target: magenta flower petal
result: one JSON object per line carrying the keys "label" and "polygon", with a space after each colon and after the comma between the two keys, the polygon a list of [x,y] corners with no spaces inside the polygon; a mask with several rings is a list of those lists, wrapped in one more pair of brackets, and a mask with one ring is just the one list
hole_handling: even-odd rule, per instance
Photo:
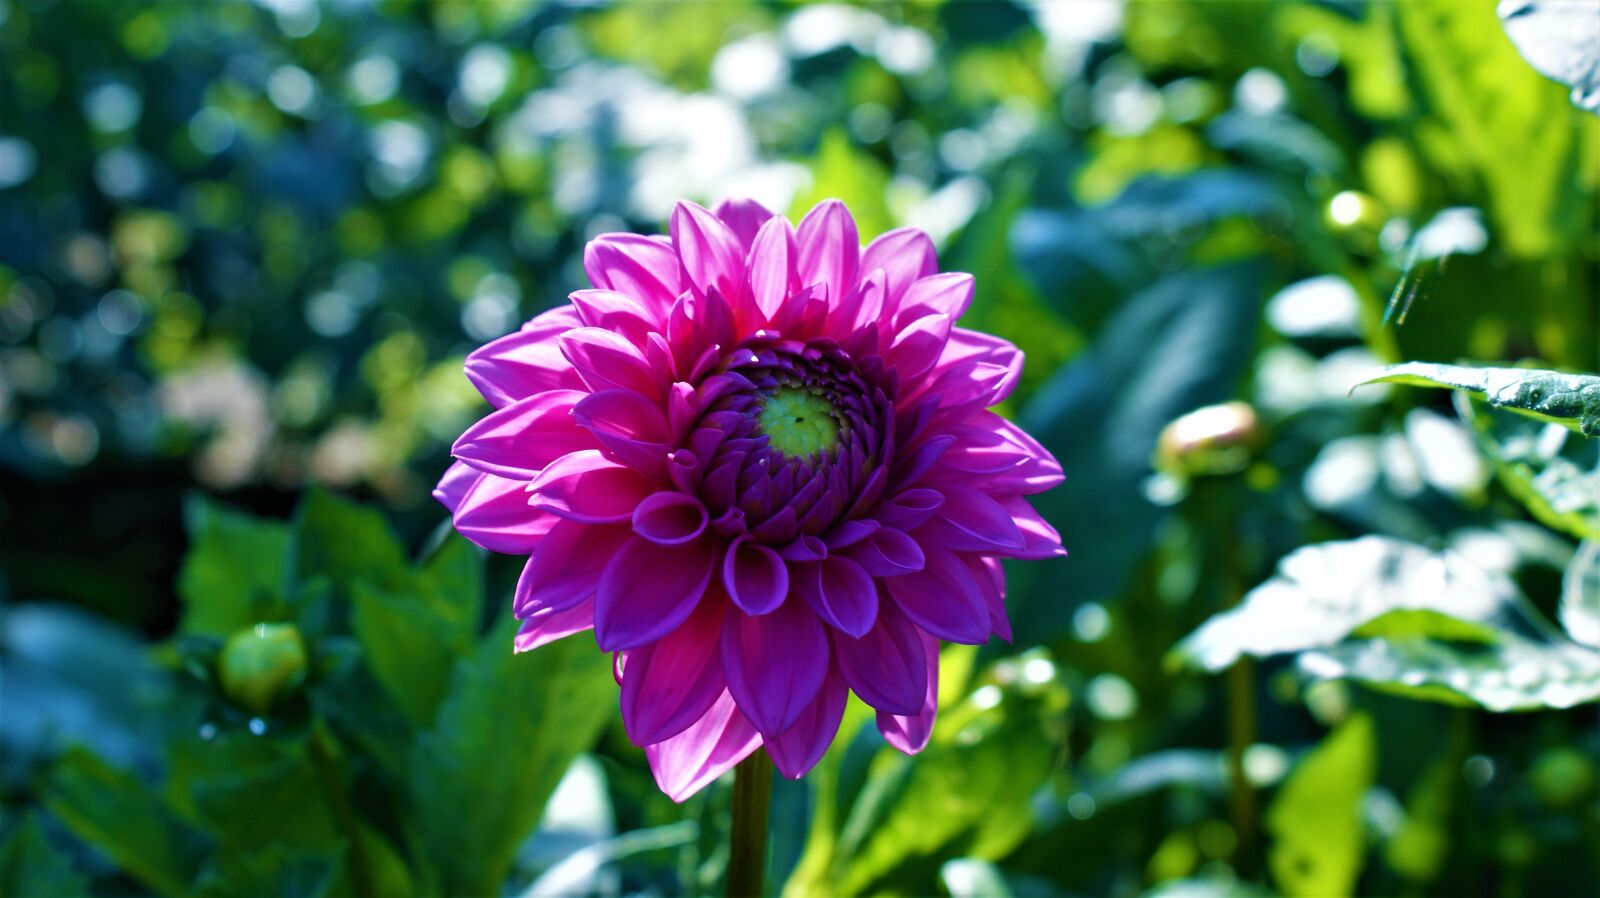
{"label": "magenta flower petal", "polygon": [[513,554],[528,554],[535,548],[539,541],[560,518],[530,506],[523,482],[482,473],[471,488],[466,491],[455,511],[453,522],[457,531],[478,545],[491,551]]}
{"label": "magenta flower petal", "polygon": [[709,583],[715,558],[715,549],[708,541],[699,541],[683,546],[662,546],[636,535],[629,538],[609,560],[598,584],[595,618],[596,637],[602,651],[617,651],[635,648],[655,641],[678,627],[694,611]]}
{"label": "magenta flower petal", "polygon": [[725,691],[718,640],[723,624],[723,606],[708,602],[703,604],[682,625],[657,641],[628,652],[622,679],[621,706],[624,725],[630,739],[641,746],[659,742],[677,735],[699,720]]}
{"label": "magenta flower petal", "polygon": [[573,417],[573,406],[589,394],[570,390],[549,390],[516,401],[497,410],[468,428],[452,447],[452,455],[477,470],[508,478],[526,480],[536,475],[540,469],[562,455],[596,446],[594,438],[580,429]]}
{"label": "magenta flower petal", "polygon": [[927,662],[924,634],[889,602],[883,602],[873,629],[858,639],[834,632],[833,643],[835,657],[846,682],[867,704],[890,713],[913,714],[920,709],[925,695]]}
{"label": "magenta flower petal", "polygon": [[682,732],[666,740],[645,746],[645,752],[658,787],[674,801],[681,802],[735,766],[761,745],[761,737],[741,712],[729,694],[724,692],[701,718]]}
{"label": "magenta flower petal", "polygon": [[848,636],[858,637],[871,630],[878,612],[878,591],[871,575],[860,565],[844,557],[835,556],[816,562],[801,564],[794,580],[796,591],[823,621]]}
{"label": "magenta flower petal", "polygon": [[627,733],[645,748],[660,788],[680,801],[764,743],[785,776],[800,776],[828,750],[851,690],[876,709],[885,738],[906,752],[926,745],[936,711],[938,642],[1011,638],[1000,558],[1036,559],[1064,554],[1058,534],[1024,498],[1061,483],[1062,468],[1035,439],[987,409],[1006,399],[1021,377],[1022,353],[1005,340],[954,326],[974,299],[970,275],[938,272],[933,242],[914,228],[889,232],[862,250],[855,222],[839,201],[821,202],[796,227],[751,200],[731,200],[710,211],[688,202],[674,208],[668,238],[609,233],[589,242],[583,262],[593,287],[468,356],[467,375],[495,408],[459,438],[453,463],[434,492],[465,536],[492,550],[530,555],[514,594],[520,651],[593,625],[600,648],[615,653]]}
{"label": "magenta flower petal", "polygon": [[564,610],[594,596],[606,563],[628,537],[628,529],[618,526],[598,526],[570,520],[558,520],[533,550],[514,591],[514,611],[520,618],[543,608]]}
{"label": "magenta flower petal", "polygon": [[763,615],[775,610],[784,600],[789,593],[790,575],[785,561],[771,548],[751,541],[747,535],[740,535],[729,545],[723,562],[722,575],[725,588],[732,601],[748,614]]}
{"label": "magenta flower petal", "polygon": [[573,634],[593,629],[594,601],[590,599],[563,611],[550,608],[541,609],[522,620],[514,644],[514,652],[533,651],[541,646]]}
{"label": "magenta flower petal", "polygon": [[839,729],[848,697],[848,690],[840,674],[832,669],[817,695],[792,726],[777,737],[765,741],[766,750],[782,775],[791,779],[799,779],[821,759]]}
{"label": "magenta flower petal", "polygon": [[923,633],[926,673],[926,688],[920,707],[915,713],[907,715],[897,715],[879,709],[876,718],[878,728],[890,745],[907,754],[916,754],[925,748],[931,736],[937,713],[938,679],[939,665],[937,640]]}
{"label": "magenta flower petal", "polygon": [[940,639],[963,644],[981,644],[987,640],[989,631],[989,615],[978,587],[970,572],[955,553],[947,549],[923,544],[926,563],[925,570],[885,579],[886,588],[899,607],[917,626]]}
{"label": "magenta flower petal", "polygon": [[722,658],[730,692],[754,725],[764,735],[778,735],[792,725],[821,688],[829,666],[828,640],[823,625],[802,602],[787,602],[767,615],[754,616],[732,609],[726,618],[722,639]]}

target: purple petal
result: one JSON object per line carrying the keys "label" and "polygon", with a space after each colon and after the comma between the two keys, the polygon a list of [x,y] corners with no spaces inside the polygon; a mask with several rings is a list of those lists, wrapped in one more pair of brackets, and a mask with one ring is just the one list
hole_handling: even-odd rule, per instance
{"label": "purple petal", "polygon": [[777,316],[790,296],[795,293],[798,282],[796,263],[798,251],[795,233],[787,220],[781,217],[773,217],[762,226],[755,239],[751,249],[749,278],[754,300],[762,314],[770,321]]}
{"label": "purple petal", "polygon": [[896,318],[896,323],[907,324],[918,318],[930,314],[945,314],[953,323],[963,315],[972,302],[976,281],[971,274],[951,272],[925,277],[915,282],[906,292],[899,306]]}
{"label": "purple petal", "polygon": [[893,713],[914,714],[921,708],[926,690],[927,671],[925,635],[889,602],[883,602],[874,627],[858,640],[839,633],[833,633],[834,654],[846,682],[870,706]]}
{"label": "purple petal", "polygon": [[898,330],[886,355],[886,362],[898,372],[903,382],[913,381],[927,373],[938,359],[950,335],[952,319],[947,315],[935,313],[915,319]]}
{"label": "purple petal", "polygon": [[643,346],[648,333],[663,330],[665,320],[658,310],[647,306],[634,298],[612,290],[577,290],[568,296],[584,325],[601,328],[619,334],[636,346]]}
{"label": "purple petal", "polygon": [[789,578],[788,567],[778,553],[769,547],[752,542],[748,536],[739,536],[729,545],[723,563],[722,575],[724,587],[732,601],[746,612],[753,615],[763,615],[771,612],[784,602],[789,590]]}
{"label": "purple petal", "polygon": [[680,201],[674,209],[669,223],[672,239],[687,279],[687,285],[700,296],[715,288],[723,297],[736,295],[744,279],[743,261],[745,253],[738,238],[730,228],[709,211],[691,202]]}
{"label": "purple petal", "polygon": [[800,778],[821,760],[839,729],[848,697],[848,689],[837,671],[830,670],[818,695],[790,728],[775,738],[766,741],[766,750],[781,773],[792,780]]}
{"label": "purple petal", "polygon": [[874,577],[891,577],[920,570],[925,566],[924,554],[919,543],[903,531],[892,527],[882,527],[869,538],[846,552],[846,556],[855,561]]}
{"label": "purple petal", "polygon": [[583,325],[572,306],[563,306],[539,315],[520,331],[494,340],[467,355],[464,367],[467,377],[492,406],[502,407],[524,398],[549,390],[582,388],[584,383],[561,352],[558,341],[559,335]]}
{"label": "purple petal", "polygon": [[610,389],[588,395],[573,407],[571,417],[600,443],[610,457],[655,479],[666,479],[672,435],[667,419],[658,404],[632,390]]}
{"label": "purple petal", "polygon": [[594,446],[593,438],[578,428],[572,414],[573,407],[587,394],[571,390],[552,390],[530,396],[498,409],[469,427],[453,445],[452,454],[465,463],[483,472],[525,481],[532,479],[550,462],[565,454]]}
{"label": "purple petal", "polygon": [[621,707],[624,725],[630,739],[639,746],[656,743],[679,734],[700,719],[725,690],[719,647],[725,605],[705,601],[683,624],[659,640],[628,653],[622,678]]}
{"label": "purple petal", "polygon": [[881,501],[872,514],[886,527],[892,527],[908,532],[914,530],[923,523],[933,517],[944,500],[942,493],[931,489],[918,488],[904,491]]}
{"label": "purple petal", "polygon": [[944,640],[965,644],[981,644],[987,641],[989,630],[989,614],[978,586],[967,567],[954,552],[923,542],[926,567],[921,571],[888,578],[883,581],[890,595],[906,615],[923,630]]}
{"label": "purple petal", "polygon": [[705,531],[708,523],[708,512],[698,498],[679,492],[663,491],[652,494],[639,503],[632,516],[633,530],[652,542],[662,545],[680,545],[696,539]]}
{"label": "purple petal", "polygon": [[645,752],[658,787],[675,802],[683,801],[736,765],[761,745],[761,739],[729,694],[725,691],[701,718],[678,735],[646,747]]}
{"label": "purple petal", "polygon": [[454,527],[465,537],[485,549],[508,554],[528,554],[559,518],[529,506],[525,482],[482,473],[477,481],[464,495],[454,514]]}
{"label": "purple petal", "polygon": [[830,303],[843,306],[855,293],[860,247],[856,224],[844,204],[835,198],[818,203],[802,220],[798,228],[798,251],[797,267],[800,283],[807,286],[825,284]]}
{"label": "purple petal", "polygon": [[1033,560],[1065,556],[1068,552],[1062,547],[1059,533],[1021,496],[1001,497],[1000,502],[1010,514],[1023,537],[1023,545],[1020,550],[1005,552],[1010,557]]}
{"label": "purple petal", "polygon": [[991,635],[997,636],[1009,643],[1013,638],[1012,629],[1004,603],[1005,593],[1005,577],[1002,563],[997,557],[972,555],[964,555],[964,560],[983,593],[986,606],[989,610]]}
{"label": "purple petal", "polygon": [[764,735],[777,735],[792,726],[820,689],[829,665],[828,641],[822,624],[803,602],[786,602],[767,615],[753,616],[732,608],[725,621],[722,645],[724,670],[730,692],[753,724]]}
{"label": "purple petal", "polygon": [[774,217],[774,213],[759,203],[751,199],[730,199],[719,204],[714,211],[715,216],[726,224],[738,239],[743,252],[748,253],[759,230],[767,221]]}
{"label": "purple petal", "polygon": [[593,596],[606,563],[628,536],[628,529],[613,525],[596,525],[561,519],[539,540],[523,570],[514,591],[514,611],[521,618],[540,609],[564,610]]}
{"label": "purple petal", "polygon": [[862,566],[844,557],[830,557],[818,562],[802,562],[796,569],[795,590],[826,623],[850,636],[858,637],[868,632],[875,622],[879,605],[877,588],[872,578]]}
{"label": "purple petal", "polygon": [[615,523],[629,519],[638,503],[655,489],[654,484],[634,470],[611,461],[598,450],[589,449],[567,454],[550,463],[527,487],[526,502],[536,509],[542,509],[565,518],[590,523]]}
{"label": "purple petal", "polygon": [[664,239],[625,233],[601,234],[587,244],[584,255],[584,267],[591,283],[597,288],[612,290],[637,300],[658,315],[663,315],[681,292],[679,262],[670,244]]}
{"label": "purple petal", "polygon": [[925,232],[914,228],[901,228],[884,233],[870,243],[862,254],[861,267],[865,272],[881,269],[885,272],[885,311],[891,314],[898,309],[907,289],[916,281],[935,274],[938,270],[936,252],[932,241]]}
{"label": "purple petal", "polygon": [[939,490],[945,497],[933,520],[918,531],[918,538],[926,541],[931,539],[946,548],[958,551],[1009,552],[1022,550],[1024,543],[1023,536],[1006,507],[985,493],[964,486],[942,485]]}
{"label": "purple petal", "polygon": [[591,629],[593,625],[594,603],[591,598],[568,609],[559,611],[553,608],[541,609],[523,620],[514,641],[514,652],[533,651],[541,646],[573,634]]}
{"label": "purple petal", "polygon": [[595,392],[616,388],[634,391],[653,399],[662,399],[665,395],[668,372],[656,369],[647,359],[644,352],[621,336],[596,327],[581,327],[564,332],[559,339],[560,350],[576,370],[583,383]]}
{"label": "purple petal", "polygon": [[926,747],[932,732],[937,712],[939,657],[939,641],[926,634],[922,634],[927,669],[926,678],[926,689],[921,706],[916,713],[909,715],[896,715],[880,710],[877,715],[877,724],[881,733],[891,745],[906,754],[916,754]]}
{"label": "purple petal", "polygon": [[597,586],[596,635],[601,650],[616,651],[635,648],[657,640],[683,623],[701,600],[710,581],[715,555],[713,546],[705,539],[681,546],[660,546],[634,534],[609,561]]}
{"label": "purple petal", "polygon": [[479,471],[457,460],[450,465],[432,493],[433,498],[442,504],[453,514],[467,493],[482,475]]}

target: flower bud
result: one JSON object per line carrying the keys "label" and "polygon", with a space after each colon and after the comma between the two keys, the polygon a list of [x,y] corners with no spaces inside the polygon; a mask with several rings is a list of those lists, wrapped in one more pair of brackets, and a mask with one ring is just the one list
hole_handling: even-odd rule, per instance
{"label": "flower bud", "polygon": [[294,690],[306,678],[307,652],[298,628],[288,623],[258,623],[252,628],[234,633],[226,642],[218,659],[218,674],[223,693],[238,706],[254,713],[265,713],[277,701]]}
{"label": "flower bud", "polygon": [[1201,408],[1177,418],[1164,428],[1159,438],[1156,454],[1156,466],[1164,472],[1181,477],[1213,476],[1237,473],[1248,466],[1261,442],[1263,434],[1255,410],[1247,403],[1236,401]]}

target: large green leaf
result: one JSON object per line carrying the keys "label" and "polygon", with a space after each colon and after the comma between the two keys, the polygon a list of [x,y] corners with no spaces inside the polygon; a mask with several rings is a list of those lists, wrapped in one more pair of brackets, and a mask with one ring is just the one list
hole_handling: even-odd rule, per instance
{"label": "large green leaf", "polygon": [[1438,553],[1388,537],[1371,537],[1304,547],[1283,559],[1276,576],[1250,592],[1240,606],[1213,617],[1176,647],[1170,660],[1214,671],[1223,669],[1243,655],[1262,656],[1298,652],[1301,672],[1318,679],[1351,679],[1382,690],[1422,699],[1478,705],[1495,712],[1559,708],[1600,700],[1600,653],[1571,642],[1540,616],[1505,577],[1488,573],[1455,553]]}
{"label": "large green leaf", "polygon": [[293,524],[291,555],[294,574],[301,581],[320,576],[326,577],[338,588],[346,591],[355,580],[364,580],[374,585],[400,592],[409,591],[411,574],[404,548],[392,532],[381,511],[353,503],[321,489],[308,490],[298,507]]}
{"label": "large green leaf", "polygon": [[85,751],[74,750],[64,755],[48,776],[44,797],[45,806],[77,836],[110,858],[116,865],[145,886],[162,895],[179,896],[188,894],[208,850],[209,839],[178,817],[170,806],[130,774],[111,768]]}
{"label": "large green leaf", "polygon": [[1302,758],[1278,792],[1265,817],[1265,828],[1274,839],[1268,857],[1273,879],[1288,898],[1318,898],[1352,894],[1365,861],[1366,842],[1361,803],[1375,776],[1377,747],[1373,724],[1364,713],[1349,717],[1315,749]]}
{"label": "large green leaf", "polygon": [[1433,156],[1435,166],[1464,180],[1471,178],[1484,184],[1489,212],[1506,249],[1521,257],[1540,257],[1557,250],[1576,233],[1583,201],[1575,176],[1588,134],[1576,125],[1584,114],[1569,104],[1566,89],[1545,79],[1525,63],[1499,23],[1492,3],[1421,0],[1394,5],[1405,55],[1430,115],[1417,130],[1424,149]]}
{"label": "large green leaf", "polygon": [[518,846],[538,822],[546,802],[572,759],[591,746],[615,706],[610,656],[598,650],[589,636],[573,636],[524,655],[511,652],[515,621],[508,617],[459,665],[433,728],[419,737],[414,748],[409,779],[410,796],[431,857],[441,870],[446,894],[498,895]]}
{"label": "large green leaf", "polygon": [[1479,445],[1493,463],[1498,479],[1541,523],[1583,539],[1600,539],[1600,440],[1579,439],[1557,423],[1535,421],[1522,416],[1480,412],[1478,402],[1468,398],[1469,394],[1457,393],[1457,411],[1470,426]]}
{"label": "large green leaf", "polygon": [[66,857],[49,843],[30,813],[0,846],[0,894],[13,898],[86,898],[90,895],[87,879],[74,869]]}
{"label": "large green leaf", "polygon": [[368,668],[416,729],[429,725],[446,692],[453,662],[469,646],[459,623],[448,621],[433,607],[414,596],[393,594],[357,581],[352,588],[353,609],[350,623],[361,645]]}
{"label": "large green leaf", "polygon": [[1387,366],[1382,373],[1362,383],[1394,382],[1408,385],[1465,390],[1482,397],[1489,405],[1541,420],[1557,422],[1591,437],[1600,435],[1600,376],[1521,368],[1483,368],[1415,362]]}
{"label": "large green leaf", "polygon": [[178,590],[185,606],[181,626],[183,632],[225,637],[260,620],[278,617],[287,591],[289,532],[285,523],[255,517],[226,507],[196,495],[186,502],[185,514],[191,545],[179,575]]}
{"label": "large green leaf", "polygon": [[[483,551],[451,529],[443,534],[438,545],[424,555],[416,571],[419,592],[448,623],[450,630],[468,638],[475,634],[483,608],[484,598]],[[450,527],[448,519],[442,526]]]}

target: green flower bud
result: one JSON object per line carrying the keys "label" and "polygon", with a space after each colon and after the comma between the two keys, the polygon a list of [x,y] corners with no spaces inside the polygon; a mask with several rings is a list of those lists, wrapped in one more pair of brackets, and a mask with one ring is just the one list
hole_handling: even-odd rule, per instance
{"label": "green flower bud", "polygon": [[258,623],[252,628],[234,633],[226,642],[218,659],[218,672],[222,691],[230,700],[242,708],[258,714],[267,712],[275,702],[292,692],[306,678],[307,652],[298,628],[288,623]]}
{"label": "green flower bud", "polygon": [[1174,420],[1164,428],[1159,438],[1156,454],[1156,466],[1164,472],[1179,477],[1214,476],[1236,473],[1248,467],[1263,439],[1263,434],[1257,415],[1249,404],[1236,401],[1197,409]]}

